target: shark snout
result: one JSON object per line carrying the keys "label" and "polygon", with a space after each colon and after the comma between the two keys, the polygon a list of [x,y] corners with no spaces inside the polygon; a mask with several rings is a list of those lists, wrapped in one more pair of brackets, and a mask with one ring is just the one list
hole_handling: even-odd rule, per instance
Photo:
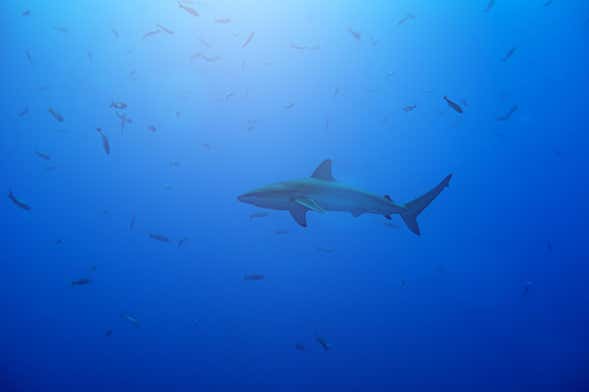
{"label": "shark snout", "polygon": [[251,203],[253,195],[252,193],[245,193],[243,194],[238,196],[237,199],[241,202],[247,203]]}

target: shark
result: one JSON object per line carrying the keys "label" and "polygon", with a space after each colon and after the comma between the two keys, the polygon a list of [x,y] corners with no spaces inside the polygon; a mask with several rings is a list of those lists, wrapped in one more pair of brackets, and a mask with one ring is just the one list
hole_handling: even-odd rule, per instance
{"label": "shark", "polygon": [[332,159],[325,159],[315,170],[310,177],[270,184],[247,192],[237,197],[238,201],[262,208],[275,210],[288,211],[294,220],[302,227],[307,227],[307,212],[311,211],[321,213],[332,211],[341,212],[347,212],[356,217],[366,214],[374,214],[381,215],[390,220],[392,215],[398,214],[411,232],[419,236],[421,232],[417,220],[418,215],[450,184],[452,173],[445,177],[440,183],[423,195],[405,204],[396,202],[388,195],[382,196],[354,188],[336,180],[332,174]]}

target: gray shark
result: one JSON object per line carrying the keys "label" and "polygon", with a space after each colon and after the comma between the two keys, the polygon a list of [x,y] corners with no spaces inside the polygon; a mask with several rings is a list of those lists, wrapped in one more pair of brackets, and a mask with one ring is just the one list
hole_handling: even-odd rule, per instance
{"label": "gray shark", "polygon": [[338,211],[349,212],[355,217],[368,213],[382,215],[387,219],[391,219],[391,215],[399,214],[409,229],[416,235],[420,235],[420,229],[417,222],[417,217],[449,184],[452,174],[444,178],[437,186],[418,198],[405,204],[395,203],[389,195],[382,196],[355,189],[335,180],[332,174],[332,161],[328,159],[321,163],[310,177],[267,185],[238,196],[239,201],[268,209],[289,211],[294,220],[301,226],[307,227],[306,212],[313,211],[322,213],[328,211]]}

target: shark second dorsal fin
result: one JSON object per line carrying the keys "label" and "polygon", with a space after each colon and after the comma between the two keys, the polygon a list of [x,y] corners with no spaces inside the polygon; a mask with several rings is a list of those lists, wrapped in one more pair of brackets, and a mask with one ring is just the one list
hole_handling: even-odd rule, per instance
{"label": "shark second dorsal fin", "polygon": [[306,214],[308,210],[306,207],[297,203],[293,203],[291,206],[289,211],[291,215],[298,224],[303,227],[307,227]]}
{"label": "shark second dorsal fin", "polygon": [[324,161],[316,168],[311,177],[313,178],[322,180],[327,181],[335,181],[335,179],[332,175],[332,160],[328,159]]}

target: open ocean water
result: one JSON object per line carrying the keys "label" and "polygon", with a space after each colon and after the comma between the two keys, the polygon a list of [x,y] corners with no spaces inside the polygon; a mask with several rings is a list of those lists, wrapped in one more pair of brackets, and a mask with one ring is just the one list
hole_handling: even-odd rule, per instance
{"label": "open ocean water", "polygon": [[[370,0],[147,1],[3,0],[0,6],[1,65],[0,202],[0,391],[310,391],[589,391],[588,189],[589,3],[584,0]],[[420,236],[410,219],[418,213]]]}

